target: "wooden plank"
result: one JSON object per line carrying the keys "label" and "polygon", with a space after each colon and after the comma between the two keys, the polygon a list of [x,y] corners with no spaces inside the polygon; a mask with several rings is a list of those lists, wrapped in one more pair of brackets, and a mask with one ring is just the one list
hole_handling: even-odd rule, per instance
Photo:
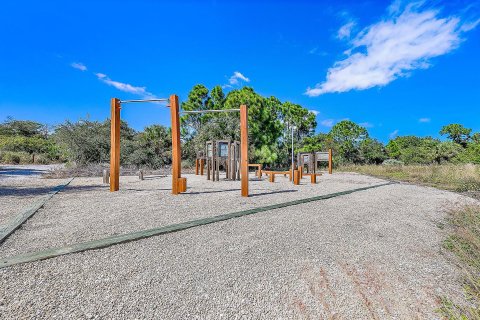
{"label": "wooden plank", "polygon": [[241,142],[241,193],[242,197],[249,197],[249,190],[248,186],[249,182],[248,171],[248,109],[246,105],[240,105],[240,120]]}
{"label": "wooden plank", "polygon": [[59,192],[69,185],[74,178],[72,178],[64,184],[59,185],[54,188],[50,192],[43,196],[39,199],[32,205],[12,219],[3,229],[0,229],[0,243],[1,243],[16,230],[25,222],[35,214],[39,209],[43,207],[46,202]]}
{"label": "wooden plank", "polygon": [[120,100],[116,98],[111,98],[111,140],[110,163],[110,192],[119,191],[119,181],[120,159],[120,111],[121,107]]}
{"label": "wooden plank", "polygon": [[171,95],[170,98],[171,124],[172,146],[172,194],[177,195],[180,193],[178,180],[181,176],[181,147],[180,132],[179,109],[178,95]]}
{"label": "wooden plank", "polygon": [[0,268],[4,268],[10,266],[30,262],[42,260],[69,254],[104,248],[115,245],[128,242],[135,241],[151,237],[180,231],[195,227],[214,223],[276,209],[303,204],[315,201],[319,201],[380,187],[397,183],[395,182],[389,182],[383,184],[365,187],[324,195],[301,199],[242,211],[219,215],[212,217],[188,221],[183,223],[176,224],[145,230],[113,236],[101,239],[78,243],[63,247],[53,248],[37,252],[30,253],[4,258],[0,258]]}

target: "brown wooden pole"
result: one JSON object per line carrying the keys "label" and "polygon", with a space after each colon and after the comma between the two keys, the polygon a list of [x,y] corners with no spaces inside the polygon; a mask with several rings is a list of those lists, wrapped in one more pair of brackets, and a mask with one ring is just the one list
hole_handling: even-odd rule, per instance
{"label": "brown wooden pole", "polygon": [[200,159],[200,175],[203,176],[204,174],[204,169],[205,161],[204,159]]}
{"label": "brown wooden pole", "polygon": [[333,167],[332,150],[333,149],[329,149],[328,152],[328,166],[329,174],[332,174],[333,168],[331,167]]}
{"label": "brown wooden pole", "polygon": [[111,140],[110,163],[110,192],[119,191],[119,179],[120,157],[120,111],[121,107],[120,100],[116,98],[111,98]]}
{"label": "brown wooden pole", "polygon": [[195,162],[195,175],[199,175],[199,159],[196,159]]}
{"label": "brown wooden pole", "polygon": [[181,147],[180,132],[179,109],[178,95],[171,95],[170,98],[171,124],[172,146],[172,194],[177,195],[181,192],[179,185],[179,178],[181,178]]}
{"label": "brown wooden pole", "polygon": [[240,120],[241,142],[241,165],[240,163],[241,169],[241,193],[242,197],[249,197],[249,185],[248,187],[249,182],[248,169],[248,109],[246,105],[240,105]]}

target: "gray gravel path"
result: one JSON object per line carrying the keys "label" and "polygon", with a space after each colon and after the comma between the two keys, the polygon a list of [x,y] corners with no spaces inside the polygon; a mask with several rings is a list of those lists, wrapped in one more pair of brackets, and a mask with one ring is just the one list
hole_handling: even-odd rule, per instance
{"label": "gray gravel path", "polygon": [[[160,319],[329,319],[439,318],[433,311],[438,307],[438,295],[461,296],[456,269],[440,249],[445,235],[437,225],[444,220],[446,206],[475,201],[452,193],[412,185],[396,184],[313,203],[284,208],[112,247],[12,267],[0,270],[0,318],[33,317],[46,320],[54,317],[124,319],[141,318]],[[240,198],[239,191],[215,192],[222,188],[229,189],[229,182],[214,184],[189,176],[190,195],[169,196],[168,191],[150,190],[154,186],[161,190],[170,183],[168,179],[139,181],[123,179],[123,191],[110,194],[103,186],[89,187],[94,180],[81,180],[54,199],[1,247],[1,255],[34,250],[53,244],[91,238],[127,230],[188,220],[193,217],[207,216],[315,195],[351,189],[384,181],[355,174],[335,174],[322,177],[322,182],[314,186],[307,184],[297,187],[280,181],[272,185],[265,181],[250,183],[254,194],[264,194],[246,199]],[[297,190],[292,192],[270,193],[272,191]],[[208,188],[211,193],[194,193]]]}
{"label": "gray gravel path", "polygon": [[31,205],[40,197],[44,196],[56,186],[66,182],[68,179],[42,179],[41,175],[58,166],[59,165],[29,165],[7,166],[2,165],[0,168],[0,228],[7,223],[20,212]]}

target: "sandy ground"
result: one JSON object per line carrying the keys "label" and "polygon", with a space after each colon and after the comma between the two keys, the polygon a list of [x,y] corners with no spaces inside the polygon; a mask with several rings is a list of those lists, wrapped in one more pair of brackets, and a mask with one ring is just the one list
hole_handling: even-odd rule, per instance
{"label": "sandy ground", "polygon": [[45,195],[49,192],[56,186],[66,182],[68,179],[41,179],[41,175],[58,166],[59,165],[26,165],[8,166],[2,165],[0,168],[0,228],[9,222],[12,218],[34,202],[39,198]]}
{"label": "sandy ground", "polygon": [[[435,312],[439,296],[461,297],[462,292],[455,267],[440,246],[446,235],[439,227],[449,206],[474,200],[449,192],[406,184],[395,184],[316,202],[263,212],[253,215],[107,248],[0,269],[0,318],[32,317],[49,319],[53,317],[96,318],[228,319],[233,318],[260,319],[385,319],[440,318]],[[294,186],[281,176],[272,184],[267,181],[250,181],[251,198],[240,198],[240,183],[229,181],[211,182],[202,177],[188,175],[188,192],[179,196],[170,195],[170,178],[151,177],[141,182],[135,177],[121,177],[121,191],[111,194],[99,178],[76,178],[66,189],[55,196],[31,219],[0,246],[0,258],[93,239],[261,206],[383,183],[383,180],[356,174],[339,173],[321,176],[319,185],[310,185],[305,178],[301,186]]]}

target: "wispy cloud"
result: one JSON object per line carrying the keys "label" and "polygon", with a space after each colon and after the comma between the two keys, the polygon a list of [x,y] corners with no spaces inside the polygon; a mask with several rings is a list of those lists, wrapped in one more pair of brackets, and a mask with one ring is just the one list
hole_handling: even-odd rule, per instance
{"label": "wispy cloud", "polygon": [[[461,22],[460,18],[456,16],[441,18],[439,10],[429,9],[423,9],[422,3],[410,3],[404,6],[402,1],[395,1],[389,8],[386,18],[360,31],[351,41],[351,47],[345,52],[347,56],[345,60],[337,61],[327,72],[326,81],[318,84],[313,88],[307,88],[306,95],[313,97],[328,93],[367,89],[377,86],[384,86],[398,78],[406,76],[413,70],[430,68],[430,58],[443,55],[457,48],[462,41],[462,33],[475,28],[480,22]],[[341,34],[347,36],[347,24]]]}
{"label": "wispy cloud", "polygon": [[431,119],[429,118],[420,118],[418,121],[421,123],[427,123],[431,121]]}
{"label": "wispy cloud", "polygon": [[349,39],[353,30],[356,25],[356,22],[354,21],[350,21],[342,26],[338,31],[337,34],[337,38],[340,39]]}
{"label": "wispy cloud", "polygon": [[359,123],[359,125],[366,128],[371,128],[375,126],[371,123],[369,122],[361,122],[363,123]]}
{"label": "wispy cloud", "polygon": [[335,120],[333,119],[325,119],[320,122],[321,125],[325,127],[333,127]]}
{"label": "wispy cloud", "polygon": [[74,68],[82,71],[86,71],[87,69],[87,67],[82,63],[78,62],[74,62],[69,65]]}
{"label": "wispy cloud", "polygon": [[235,71],[232,76],[228,79],[228,84],[226,84],[222,85],[222,88],[233,88],[234,86],[238,86],[242,84],[242,82],[246,82],[247,84],[251,80],[240,72],[239,71]]}
{"label": "wispy cloud", "polygon": [[319,50],[319,47],[315,47],[308,51],[308,54],[313,55],[324,56],[328,55],[328,53],[324,51]]}
{"label": "wispy cloud", "polygon": [[235,71],[233,75],[229,78],[229,84],[233,86],[233,85],[237,85],[241,81],[248,82],[246,83],[250,82],[250,79],[245,76],[241,73],[237,71]]}
{"label": "wispy cloud", "polygon": [[398,135],[399,131],[397,128],[396,130],[395,130],[389,134],[389,138],[392,139],[393,139]]}
{"label": "wispy cloud", "polygon": [[155,98],[155,95],[147,91],[146,87],[144,87],[134,86],[130,84],[112,80],[105,74],[101,73],[96,73],[97,78],[104,83],[117,89],[121,91],[137,95],[147,99],[150,99]]}

